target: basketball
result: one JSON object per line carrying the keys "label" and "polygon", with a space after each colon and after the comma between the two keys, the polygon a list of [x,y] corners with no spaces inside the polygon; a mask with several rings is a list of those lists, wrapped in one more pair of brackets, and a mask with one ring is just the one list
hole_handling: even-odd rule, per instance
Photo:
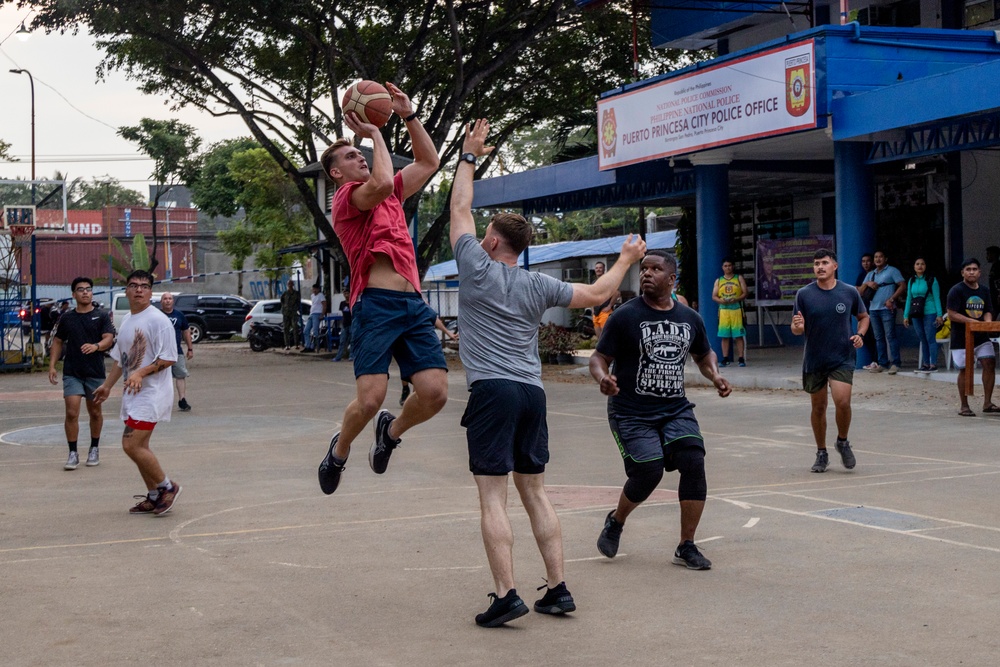
{"label": "basketball", "polygon": [[372,124],[380,128],[386,124],[392,112],[392,98],[387,89],[375,81],[363,80],[348,88],[341,103],[345,114],[350,111],[355,112],[362,121]]}

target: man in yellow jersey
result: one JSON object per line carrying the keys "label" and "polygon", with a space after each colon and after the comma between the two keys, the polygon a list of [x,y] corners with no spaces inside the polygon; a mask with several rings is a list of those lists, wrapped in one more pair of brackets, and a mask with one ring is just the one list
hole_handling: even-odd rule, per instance
{"label": "man in yellow jersey", "polygon": [[719,306],[719,324],[718,335],[721,341],[722,357],[719,366],[727,366],[731,363],[730,350],[730,338],[734,339],[738,363],[742,367],[746,366],[744,352],[746,332],[743,319],[742,302],[747,296],[747,286],[742,276],[735,275],[734,261],[729,257],[725,257],[722,264],[723,275],[716,280],[712,292],[712,298]]}

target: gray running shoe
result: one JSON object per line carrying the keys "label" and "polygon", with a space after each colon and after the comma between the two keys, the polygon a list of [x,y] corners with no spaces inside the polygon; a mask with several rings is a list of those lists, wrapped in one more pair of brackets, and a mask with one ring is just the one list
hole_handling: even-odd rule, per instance
{"label": "gray running shoe", "polygon": [[828,464],[828,452],[824,449],[817,451],[816,459],[811,469],[812,472],[821,473],[826,471]]}
{"label": "gray running shoe", "polygon": [[623,524],[613,518],[614,510],[607,515],[604,527],[601,532],[597,543],[598,549],[601,554],[609,558],[615,557],[618,551],[620,539],[623,529]]}
{"label": "gray running shoe", "polygon": [[392,451],[399,446],[401,439],[393,440],[389,434],[389,427],[396,417],[387,410],[383,409],[376,415],[374,428],[375,432],[374,442],[369,452],[369,462],[372,469],[376,474],[382,474],[386,471]]}
{"label": "gray running shoe", "polygon": [[79,463],[79,458],[78,453],[74,451],[75,452],[70,452],[67,460],[64,466],[64,470],[74,470],[78,467]]}
{"label": "gray running shoe", "polygon": [[100,464],[99,453],[99,449],[96,447],[92,447],[89,449],[88,456],[86,462],[86,466],[91,467],[97,466]]}
{"label": "gray running shoe", "polygon": [[842,440],[838,438],[835,445],[836,449],[841,456],[843,465],[847,469],[853,469],[856,464],[856,458],[853,453],[852,449],[848,440]]}
{"label": "gray running shoe", "polygon": [[689,569],[698,570],[706,570],[711,569],[711,562],[702,555],[693,541],[688,540],[680,544],[676,550],[673,559],[673,564],[684,565]]}

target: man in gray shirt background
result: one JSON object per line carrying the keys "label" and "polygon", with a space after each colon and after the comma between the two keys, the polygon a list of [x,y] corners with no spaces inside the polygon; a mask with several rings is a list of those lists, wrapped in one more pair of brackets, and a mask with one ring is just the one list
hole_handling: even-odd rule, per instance
{"label": "man in gray shirt background", "polygon": [[644,257],[645,243],[630,236],[623,245],[620,258],[611,269],[592,285],[564,283],[546,275],[518,268],[518,256],[530,243],[534,228],[521,215],[505,213],[493,216],[482,241],[478,242],[471,209],[476,158],[489,154],[493,147],[484,145],[490,124],[482,118],[467,130],[452,190],[450,239],[459,270],[460,353],[471,395],[461,424],[466,427],[470,465],[480,496],[482,535],[496,589],[489,609],[476,617],[477,625],[495,628],[529,612],[514,586],[512,553],[513,535],[506,509],[509,473],[513,472],[514,484],[526,510],[545,565],[548,589],[533,607],[539,613],[560,614],[576,610],[575,603],[564,582],[561,525],[544,489],[544,469],[549,457],[545,402],[537,344],[538,328],[544,311],[555,306],[578,308],[598,305],[612,295],[624,278],[629,266]]}

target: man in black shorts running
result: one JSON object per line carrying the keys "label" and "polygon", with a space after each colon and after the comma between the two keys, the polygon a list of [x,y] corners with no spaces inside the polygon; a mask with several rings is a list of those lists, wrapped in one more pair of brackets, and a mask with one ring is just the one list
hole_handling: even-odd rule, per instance
{"label": "man in black shorts running", "polygon": [[676,277],[677,260],[664,250],[650,250],[642,260],[640,271],[640,296],[619,307],[610,317],[590,363],[590,372],[608,399],[609,423],[624,462],[627,479],[616,509],[609,512],[597,543],[600,552],[611,559],[616,555],[626,518],[655,490],[665,471],[679,470],[680,540],[672,562],[694,570],[710,569],[712,563],[700,553],[693,540],[707,497],[704,442],[693,409],[685,394],[684,365],[689,353],[723,398],[731,394],[731,385],[721,375],[700,314],[672,298]]}
{"label": "man in black shorts running", "polygon": [[575,601],[564,583],[561,526],[544,488],[544,470],[549,459],[546,408],[538,349],[538,327],[545,310],[557,306],[579,308],[600,304],[618,288],[629,266],[642,257],[646,244],[629,236],[614,267],[592,285],[564,283],[542,273],[525,271],[518,264],[518,256],[530,242],[534,228],[519,214],[499,213],[492,218],[482,241],[478,241],[471,209],[475,160],[493,150],[484,144],[490,125],[479,119],[467,132],[452,191],[450,239],[458,266],[460,282],[461,342],[459,350],[471,394],[461,424],[466,427],[470,465],[480,497],[482,535],[496,590],[487,611],[476,616],[477,625],[496,628],[529,612],[513,585],[513,535],[506,507],[510,473],[528,517],[546,569],[547,591],[533,606],[536,613],[561,614],[576,611]]}
{"label": "man in black shorts running", "polygon": [[[817,280],[799,290],[796,295],[791,328],[793,334],[806,336],[803,360],[803,388],[811,397],[811,424],[818,450],[811,472],[824,473],[828,465],[828,455],[825,442],[827,427],[827,384],[833,397],[838,435],[835,445],[845,468],[853,470],[857,461],[847,438],[851,420],[851,398],[856,349],[864,345],[864,337],[869,325],[869,318],[861,296],[855,287],[836,279],[837,257],[833,250],[821,249],[814,254],[813,270]],[[858,319],[857,333],[852,330],[852,316]]]}

